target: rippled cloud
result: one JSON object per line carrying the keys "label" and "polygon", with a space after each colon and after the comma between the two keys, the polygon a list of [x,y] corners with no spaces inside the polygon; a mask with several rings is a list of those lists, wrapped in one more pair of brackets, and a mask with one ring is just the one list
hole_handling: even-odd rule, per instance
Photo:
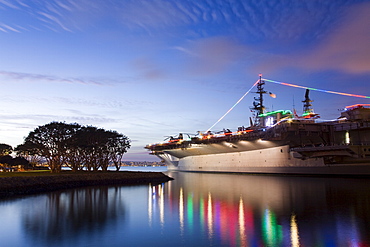
{"label": "rippled cloud", "polygon": [[[320,36],[322,31],[321,27],[328,27],[336,17],[333,14],[339,5],[344,7],[348,4],[361,1],[354,1],[344,0],[332,2],[328,1],[261,1],[254,0],[246,1],[225,0],[221,1],[203,1],[189,0],[185,1],[147,0],[97,0],[93,1],[83,0],[49,0],[33,1],[33,2],[18,0],[12,1],[0,0],[0,13],[11,10],[21,18],[6,18],[0,22],[0,31],[6,32],[11,31],[18,32],[22,30],[39,29],[50,29],[54,31],[60,30],[70,32],[77,31],[88,27],[105,25],[108,29],[112,27],[131,30],[140,28],[150,33],[154,33],[156,29],[165,29],[169,32],[175,31],[171,28],[188,28],[182,35],[190,36],[194,35],[198,37],[213,36],[213,32],[233,33],[249,40],[253,38],[255,42],[273,38],[277,39],[288,40],[306,39],[315,36]],[[111,25],[106,25],[107,21]]]}
{"label": "rippled cloud", "polygon": [[36,74],[28,73],[16,72],[4,71],[0,71],[0,76],[6,77],[18,81],[23,81],[27,80],[34,81],[43,81],[52,82],[69,83],[88,84],[101,85],[106,84],[100,81],[93,80],[81,78],[75,78],[71,77],[69,78],[65,78],[49,75]]}

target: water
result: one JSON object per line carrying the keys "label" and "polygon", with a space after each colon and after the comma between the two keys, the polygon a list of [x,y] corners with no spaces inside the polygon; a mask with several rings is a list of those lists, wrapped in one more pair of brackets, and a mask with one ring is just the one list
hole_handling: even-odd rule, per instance
{"label": "water", "polygon": [[370,179],[267,176],[232,174],[224,174],[168,172],[175,180],[167,183],[153,186],[103,187],[92,187],[0,200],[0,219],[1,223],[0,246],[226,246],[370,246]]}

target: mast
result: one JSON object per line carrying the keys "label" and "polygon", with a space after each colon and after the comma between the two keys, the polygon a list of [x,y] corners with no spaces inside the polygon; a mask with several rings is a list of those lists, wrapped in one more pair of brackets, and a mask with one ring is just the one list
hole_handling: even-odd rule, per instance
{"label": "mast", "polygon": [[303,102],[304,103],[303,108],[303,113],[306,114],[312,113],[315,111],[313,111],[311,102],[313,102],[309,97],[309,89],[306,89],[305,96],[305,100],[301,102]]}
{"label": "mast", "polygon": [[304,103],[303,108],[303,112],[302,116],[305,118],[319,118],[319,114],[316,114],[313,109],[312,106],[311,102],[313,102],[309,97],[309,89],[306,89],[305,96],[305,100],[301,102],[303,102]]}
{"label": "mast", "polygon": [[264,126],[264,122],[262,121],[261,117],[258,117],[262,114],[265,113],[265,107],[263,104],[263,94],[264,94],[268,93],[264,90],[264,87],[265,81],[262,80],[262,74],[259,74],[259,80],[257,84],[257,92],[255,92],[258,96],[259,97],[254,97],[253,107],[251,109],[254,113],[255,114],[254,118],[254,125],[257,126],[262,127]]}

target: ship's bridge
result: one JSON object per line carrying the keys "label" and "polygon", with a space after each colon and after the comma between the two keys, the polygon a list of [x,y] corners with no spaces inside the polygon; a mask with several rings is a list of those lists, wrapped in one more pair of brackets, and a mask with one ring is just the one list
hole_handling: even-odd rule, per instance
{"label": "ship's bridge", "polygon": [[370,118],[370,104],[354,104],[356,105],[346,106],[344,111],[341,114],[341,118],[346,118],[349,120],[361,120],[361,119],[365,120],[369,120]]}

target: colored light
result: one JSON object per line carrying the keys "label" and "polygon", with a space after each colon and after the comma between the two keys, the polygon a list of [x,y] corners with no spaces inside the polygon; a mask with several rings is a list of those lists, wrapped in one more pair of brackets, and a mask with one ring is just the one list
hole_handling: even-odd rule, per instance
{"label": "colored light", "polygon": [[[332,91],[314,88],[303,86],[298,85],[289,83],[281,82],[276,81],[263,78],[261,78],[261,80],[287,86],[305,89],[309,89],[309,90],[322,92],[340,95],[353,97],[364,98],[370,99],[370,96],[359,95],[346,93]],[[260,80],[259,78],[253,85],[234,105],[220,118],[205,132],[211,131],[210,130],[217,124],[230,112],[236,107],[236,105],[240,103],[244,98],[252,89],[253,87],[257,85]],[[270,93],[272,97],[276,95]],[[261,113],[260,117],[264,115],[262,114]],[[258,75],[261,77],[262,75],[263,74]]]}
{"label": "colored light", "polygon": [[283,115],[291,114],[293,113],[289,110],[278,110],[276,111],[269,112],[262,114],[260,114],[259,117],[264,117],[272,115],[279,113],[281,113]]}
{"label": "colored light", "polygon": [[164,195],[163,197],[164,193],[164,184],[160,184],[159,186],[158,184],[159,198],[159,206],[160,218],[160,222],[163,227],[164,223]]}
{"label": "colored light", "polygon": [[183,189],[181,186],[180,190],[179,199],[179,215],[180,227],[180,231],[183,232],[184,230],[184,202]]}
{"label": "colored light", "polygon": [[288,83],[275,81],[267,79],[264,78],[263,80],[265,81],[274,83],[282,85],[288,86],[305,89],[309,89],[310,90],[324,92],[334,94],[342,95],[346,96],[362,98],[366,98],[370,99],[370,96],[366,96],[353,94],[339,92],[331,91],[320,89],[312,88],[304,86],[297,85]]}
{"label": "colored light", "polygon": [[291,217],[290,227],[291,237],[291,246],[294,247],[298,247],[300,246],[299,239],[300,241],[298,226],[296,219],[296,215],[293,214]]}
{"label": "colored light", "polygon": [[346,106],[345,109],[346,109],[358,107],[363,106],[370,106],[370,104],[354,104],[356,105]]}
{"label": "colored light", "polygon": [[212,198],[211,194],[209,191],[208,196],[207,216],[208,228],[209,239],[213,238],[213,226],[214,224],[213,219]]}
{"label": "colored light", "polygon": [[265,126],[268,127],[269,127],[273,126],[274,122],[274,121],[273,117],[269,117],[266,119]]}
{"label": "colored light", "polygon": [[193,195],[192,193],[188,193],[187,202],[187,214],[188,226],[190,230],[193,230],[193,221],[194,217],[193,200]]}
{"label": "colored light", "polygon": [[283,236],[282,229],[281,225],[278,225],[276,216],[273,212],[268,209],[266,209],[264,214],[263,217],[262,230],[262,234],[264,241],[267,246],[280,246]]}
{"label": "colored light", "polygon": [[345,144],[348,144],[346,145],[350,144],[350,138],[349,131],[346,131],[345,134]]}
{"label": "colored light", "polygon": [[149,224],[150,226],[152,222],[153,208],[152,210],[153,200],[153,188],[151,184],[149,184],[148,197],[148,214],[149,220]]}
{"label": "colored light", "polygon": [[238,221],[239,225],[240,245],[242,246],[247,246],[247,242],[245,230],[245,222],[244,207],[242,198],[240,198],[239,205],[239,219],[238,217],[239,223]]}
{"label": "colored light", "polygon": [[199,208],[200,216],[199,214],[200,218],[199,216],[200,223],[202,230],[203,231],[204,231],[205,223],[205,206],[204,199],[205,198],[201,197],[199,203]]}
{"label": "colored light", "polygon": [[257,80],[247,92],[232,106],[223,116],[219,119],[209,128],[208,129],[206,132],[208,132],[210,130],[217,124],[230,112],[236,107],[236,105],[240,103],[247,94],[251,91],[254,86],[258,84],[259,80]]}

